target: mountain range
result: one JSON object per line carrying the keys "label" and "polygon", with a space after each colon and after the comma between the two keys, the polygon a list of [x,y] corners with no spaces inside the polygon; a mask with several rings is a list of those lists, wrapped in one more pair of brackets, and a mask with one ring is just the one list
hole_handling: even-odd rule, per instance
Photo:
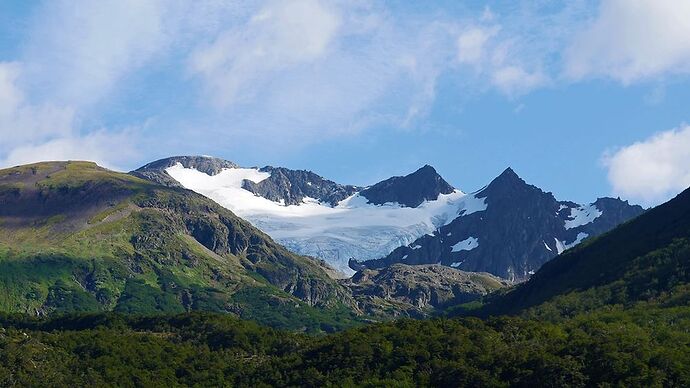
{"label": "mountain range", "polygon": [[337,184],[312,172],[278,167],[242,168],[234,163],[217,158],[181,156],[163,159],[144,166],[132,173],[165,185],[182,186],[207,196],[251,223],[294,252],[322,259],[338,271],[348,276],[364,268],[379,269],[395,263],[412,264],[440,264],[472,272],[487,272],[514,282],[527,280],[541,265],[587,238],[599,235],[642,213],[643,208],[615,198],[601,198],[590,204],[583,205],[568,201],[557,201],[553,195],[527,183],[509,168],[479,191],[467,194],[455,188],[442,178],[433,167],[427,165],[406,176],[390,178],[367,187]]}
{"label": "mountain range", "polygon": [[[368,319],[385,319],[398,316],[425,316],[449,306],[477,300],[490,293],[526,279],[544,263],[589,236],[595,236],[644,211],[619,199],[604,198],[586,206],[554,200],[554,196],[524,182],[510,168],[483,189],[468,195],[452,187],[429,165],[403,177],[394,177],[367,187],[338,184],[310,172],[275,167],[243,168],[234,163],[211,157],[187,156],[158,160],[128,174],[108,170],[89,162],[46,162],[0,170],[0,299],[0,310],[40,315],[79,311],[108,311],[142,313],[166,313],[198,310],[223,312],[285,328],[315,331],[337,329]],[[346,253],[361,252],[377,258],[359,261],[349,258],[351,278],[337,272]],[[318,254],[335,251],[335,256]]]}
{"label": "mountain range", "polygon": [[[396,316],[424,316],[434,309],[455,301],[473,300],[506,285],[487,274],[467,275],[458,271],[434,270],[434,283],[409,281],[427,269],[407,266],[403,271],[390,271],[390,278],[400,279],[404,287],[393,284],[384,287],[396,292],[380,292],[380,286],[357,280],[339,281],[331,267],[321,260],[292,253],[255,227],[205,196],[184,188],[163,173],[151,170],[128,174],[104,169],[91,162],[68,161],[39,163],[0,170],[0,312],[14,312],[40,316],[66,313],[108,311],[133,314],[176,313],[195,310],[221,312],[283,328],[312,331],[332,331],[369,319],[386,319]],[[235,169],[232,164],[206,159],[188,158],[207,172],[220,174]]]}
{"label": "mountain range", "polygon": [[[40,319],[0,312],[0,374],[1,386],[84,385],[289,386],[684,386],[690,385],[690,189],[599,236],[589,238],[545,263],[525,282],[507,287],[507,281],[490,274],[460,271],[450,266],[393,264],[375,269],[363,269],[349,279],[333,281],[317,260],[289,253],[261,232],[208,199],[189,190],[110,171],[85,162],[60,162],[29,165],[0,171],[0,283],[3,312],[33,312],[20,306],[40,307],[41,313],[72,312]],[[362,325],[376,316],[422,315],[431,305],[442,318],[417,320],[405,319]],[[357,327],[328,335],[309,336],[293,331],[342,329],[348,319]],[[169,314],[190,308],[224,312],[142,316],[143,311]],[[490,210],[496,193],[491,190],[476,197],[486,199]],[[571,227],[596,224],[574,222],[578,217],[565,217]],[[268,329],[235,317],[250,318],[273,327]],[[110,308],[121,314],[93,313]]]}

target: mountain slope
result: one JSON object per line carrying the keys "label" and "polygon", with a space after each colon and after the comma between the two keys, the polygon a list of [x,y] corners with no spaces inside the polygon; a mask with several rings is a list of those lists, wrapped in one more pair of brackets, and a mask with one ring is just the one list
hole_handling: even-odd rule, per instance
{"label": "mountain slope", "polygon": [[271,174],[268,178],[256,183],[246,179],[242,184],[242,188],[269,200],[282,203],[286,205],[299,205],[309,198],[335,206],[341,201],[357,192],[359,188],[350,185],[344,186],[323,178],[313,172],[304,170],[292,170],[280,167],[266,166],[259,171]]}
{"label": "mountain slope", "polygon": [[[0,171],[0,298],[0,310],[41,314],[72,311],[113,310],[125,312],[178,312],[188,310],[208,310],[229,312],[248,318],[267,321],[298,315],[293,319],[305,325],[319,324],[312,318],[321,313],[310,306],[346,311],[354,305],[347,290],[329,278],[326,267],[316,261],[290,253],[257,229],[207,198],[186,189],[162,186],[127,174],[109,171],[89,162],[50,162],[17,167]],[[291,322],[274,322],[279,326],[291,326]],[[294,305],[303,305],[302,314]]]}
{"label": "mountain slope", "polygon": [[[430,167],[425,167],[407,177],[397,178],[392,180],[415,183],[418,189],[411,198],[421,202],[414,208],[394,201],[376,205],[361,194],[360,188],[336,184],[308,171],[272,167],[254,168],[228,167],[220,171],[196,168],[199,157],[174,157],[151,163],[132,173],[162,182],[172,179],[185,187],[207,196],[251,223],[294,252],[323,259],[346,276],[355,273],[347,264],[352,257],[361,260],[377,258],[387,254],[394,249],[436,229],[456,217],[459,211],[472,212],[482,208],[481,202],[451,187]],[[405,188],[397,183],[390,185],[377,199],[406,202]],[[375,184],[368,192],[372,195],[380,191]],[[430,188],[425,187],[428,182],[435,184]],[[221,159],[214,166],[221,166]]]}
{"label": "mountain slope", "polygon": [[361,309],[375,316],[399,316],[426,317],[438,309],[442,309],[450,305],[474,301],[489,293],[508,286],[505,281],[489,274],[464,272],[449,267],[437,265],[426,265],[412,266],[401,264],[395,264],[378,270],[372,270],[366,269],[357,273],[352,277],[341,282],[351,290]]}
{"label": "mountain slope", "polygon": [[568,251],[545,265],[528,281],[510,292],[491,301],[484,311],[490,313],[513,313],[549,302],[548,308],[541,306],[544,311],[551,309],[573,313],[616,304],[629,305],[638,301],[655,301],[664,305],[686,305],[690,300],[690,189],[680,194],[672,200],[649,211],[635,219],[618,227],[610,232]]}
{"label": "mountain slope", "polygon": [[580,205],[567,201],[557,201],[551,193],[546,193],[537,187],[526,183],[509,167],[486,187],[473,195],[486,203],[486,209],[472,214],[462,214],[433,233],[421,237],[407,246],[401,246],[382,259],[350,264],[355,268],[380,268],[394,263],[421,264],[440,263],[467,271],[486,272],[514,281],[525,280],[545,263],[566,249],[576,245],[586,238],[600,234],[643,212],[642,208],[617,199],[603,198],[589,205]]}

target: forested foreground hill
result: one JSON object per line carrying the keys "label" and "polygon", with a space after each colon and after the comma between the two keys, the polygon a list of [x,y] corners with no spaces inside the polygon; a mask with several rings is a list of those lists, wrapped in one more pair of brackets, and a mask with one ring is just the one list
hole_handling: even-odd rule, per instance
{"label": "forested foreground hill", "polygon": [[404,320],[364,327],[326,336],[312,336],[276,331],[224,315],[185,315],[168,318],[125,318],[121,316],[101,315],[69,319],[55,319],[39,323],[4,319],[0,331],[0,385],[5,386],[316,386],[526,386],[578,387],[602,385],[639,386],[688,386],[690,382],[690,310],[686,308],[664,308],[639,305],[626,310],[615,309],[578,316],[558,323],[512,317],[503,317],[483,321],[476,318],[419,320]]}

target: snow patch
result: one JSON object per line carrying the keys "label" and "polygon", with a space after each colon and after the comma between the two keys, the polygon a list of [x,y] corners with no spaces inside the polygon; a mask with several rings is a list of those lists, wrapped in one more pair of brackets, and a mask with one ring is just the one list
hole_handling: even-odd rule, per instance
{"label": "snow patch", "polygon": [[464,264],[464,261],[460,261],[462,262],[455,262],[450,264],[451,267],[455,268],[459,267],[463,262]]}
{"label": "snow patch", "polygon": [[547,245],[545,241],[543,241],[543,243],[546,249],[552,252],[552,249]]}
{"label": "snow patch", "polygon": [[556,238],[554,238],[554,239],[556,243],[557,254],[559,254],[560,255],[566,248],[563,242],[559,240]]}
{"label": "snow patch", "polygon": [[555,239],[558,252],[558,254],[561,254],[562,252],[575,246],[582,242],[584,239],[588,237],[588,234],[583,232],[579,232],[576,238],[573,242],[569,243],[565,243],[565,241],[561,241],[557,239]]}
{"label": "snow patch", "polygon": [[575,208],[571,208],[569,219],[565,220],[565,228],[570,229],[584,225],[590,223],[603,214],[593,203],[589,205],[582,206]]}
{"label": "snow patch", "polygon": [[579,232],[575,240],[571,243],[567,244],[565,244],[565,248],[568,249],[573,247],[577,245],[583,241],[584,239],[588,237],[588,234],[583,232]]}
{"label": "snow patch", "polygon": [[481,211],[483,211],[487,209],[486,197],[482,198],[478,198],[473,195],[467,195],[463,198],[464,200],[460,205],[458,209],[458,215],[465,216]]}
{"label": "snow patch", "polygon": [[478,247],[479,246],[478,239],[474,237],[470,237],[460,242],[459,242],[452,246],[452,248],[451,252],[468,251],[469,251]]}

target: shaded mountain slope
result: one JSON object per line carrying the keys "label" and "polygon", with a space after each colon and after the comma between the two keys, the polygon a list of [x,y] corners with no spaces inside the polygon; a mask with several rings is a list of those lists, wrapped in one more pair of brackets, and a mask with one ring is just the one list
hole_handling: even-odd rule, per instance
{"label": "shaded mountain slope", "polygon": [[586,238],[598,235],[643,212],[643,208],[631,205],[618,199],[602,198],[589,205],[579,205],[572,202],[556,200],[553,195],[525,182],[509,167],[487,186],[473,195],[486,203],[486,209],[470,214],[462,214],[433,233],[425,235],[406,246],[401,246],[382,259],[352,263],[353,268],[380,268],[394,263],[417,264],[431,264],[439,263],[466,271],[490,273],[512,281],[525,280],[545,263],[566,249],[576,245]]}
{"label": "shaded mountain slope", "polygon": [[690,188],[668,202],[659,206],[605,234],[570,250],[545,265],[528,281],[505,295],[492,299],[484,311],[492,314],[513,313],[549,302],[548,308],[540,307],[542,312],[552,309],[574,313],[612,304],[630,305],[639,301],[656,301],[665,305],[687,305],[690,301]]}
{"label": "shaded mountain slope", "polygon": [[432,166],[426,165],[416,171],[405,176],[398,176],[390,178],[375,184],[361,191],[360,195],[366,198],[369,203],[380,205],[387,203],[397,203],[404,206],[413,208],[419,206],[423,201],[436,200],[442,194],[451,194],[456,190],[440,176]]}

